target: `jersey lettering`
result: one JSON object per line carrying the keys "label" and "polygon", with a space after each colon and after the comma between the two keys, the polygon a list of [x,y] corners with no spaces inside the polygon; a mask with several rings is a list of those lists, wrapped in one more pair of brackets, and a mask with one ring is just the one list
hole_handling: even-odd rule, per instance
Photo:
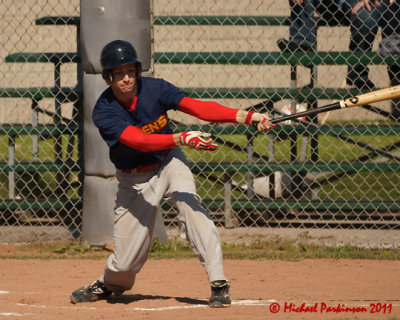
{"label": "jersey lettering", "polygon": [[152,134],[153,133],[162,130],[167,124],[167,120],[168,122],[166,115],[161,115],[159,118],[152,122],[141,127],[141,129],[144,133],[148,134]]}

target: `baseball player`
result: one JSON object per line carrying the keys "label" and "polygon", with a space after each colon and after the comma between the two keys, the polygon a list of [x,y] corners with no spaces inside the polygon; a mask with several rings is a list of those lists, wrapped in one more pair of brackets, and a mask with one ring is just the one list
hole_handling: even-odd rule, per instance
{"label": "baseball player", "polygon": [[194,252],[199,258],[206,271],[211,288],[210,307],[222,307],[231,305],[228,282],[223,270],[222,253],[219,235],[210,216],[202,206],[196,191],[194,179],[186,160],[179,146],[187,146],[198,150],[213,151],[219,147],[213,141],[210,134],[198,131],[173,133],[169,125],[167,110],[178,110],[207,121],[239,123],[251,125],[256,123],[258,131],[262,132],[272,128],[268,115],[225,107],[217,103],[200,101],[189,98],[184,92],[165,80],[141,76],[141,63],[133,46],[128,42],[116,39],[103,47],[101,55],[102,76],[109,86],[98,99],[93,111],[92,118],[102,137],[109,147],[109,156],[116,168],[116,176],[118,183],[113,231],[114,251],[107,260],[104,273],[90,285],[75,290],[70,297],[72,303],[89,302],[106,299],[112,295],[119,295],[133,287],[136,275],[141,269],[147,259],[151,243],[157,210],[160,202],[163,198],[169,201],[177,210],[181,236],[190,242]]}

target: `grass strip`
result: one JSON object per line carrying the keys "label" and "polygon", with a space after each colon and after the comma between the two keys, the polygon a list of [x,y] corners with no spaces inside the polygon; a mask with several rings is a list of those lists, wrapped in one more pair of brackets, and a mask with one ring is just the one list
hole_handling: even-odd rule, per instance
{"label": "grass strip", "polygon": [[[400,248],[386,249],[374,249],[360,248],[348,245],[339,247],[325,247],[318,245],[305,243],[301,241],[274,240],[267,242],[258,241],[248,245],[235,245],[223,243],[222,246],[224,259],[239,259],[261,260],[265,259],[272,260],[298,261],[302,259],[356,259],[379,260],[400,260]],[[52,242],[42,243],[38,242],[21,245],[8,245],[0,244],[0,259],[41,259],[45,260],[52,259],[105,259],[112,252],[112,248],[106,246],[102,247],[89,246],[76,241],[74,242]],[[162,243],[155,239],[152,243],[150,250],[150,259],[186,259],[195,257],[188,243],[176,239],[168,241],[167,243]]]}

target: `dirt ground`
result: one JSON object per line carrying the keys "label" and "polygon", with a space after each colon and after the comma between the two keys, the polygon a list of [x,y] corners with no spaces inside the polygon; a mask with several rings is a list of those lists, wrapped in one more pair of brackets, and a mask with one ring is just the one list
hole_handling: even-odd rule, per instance
{"label": "dirt ground", "polygon": [[171,260],[149,260],[139,274],[134,288],[118,298],[92,303],[71,304],[69,300],[70,293],[79,287],[89,284],[100,275],[104,267],[104,260],[34,260],[0,259],[0,319],[47,319],[56,320],[86,319],[276,319],[400,319],[400,261],[342,260],[301,260],[297,262],[269,260],[224,260],[226,274],[231,283],[232,307],[222,309],[212,309],[207,306],[210,290],[204,270],[196,259]]}

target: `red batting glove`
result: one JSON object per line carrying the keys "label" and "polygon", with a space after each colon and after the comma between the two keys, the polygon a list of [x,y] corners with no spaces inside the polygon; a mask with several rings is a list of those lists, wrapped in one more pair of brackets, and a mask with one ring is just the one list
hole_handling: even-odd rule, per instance
{"label": "red batting glove", "polygon": [[212,142],[211,135],[210,133],[206,133],[199,131],[185,131],[187,132],[182,132],[180,138],[181,145],[185,145],[198,150],[204,150],[213,151],[217,149],[218,145]]}

